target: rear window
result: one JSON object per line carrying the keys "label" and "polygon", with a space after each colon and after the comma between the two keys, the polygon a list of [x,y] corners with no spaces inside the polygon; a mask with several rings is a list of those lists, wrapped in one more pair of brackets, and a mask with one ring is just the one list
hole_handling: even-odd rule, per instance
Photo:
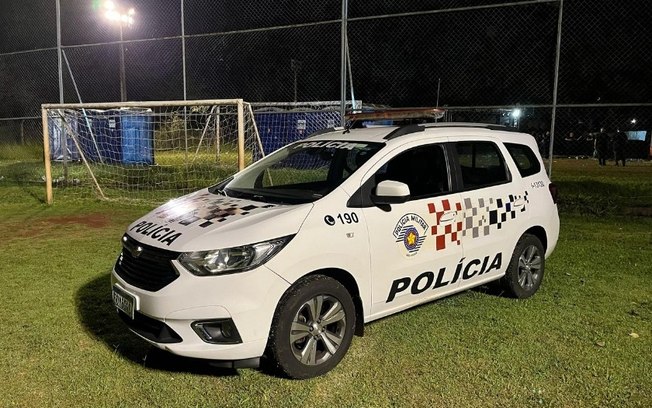
{"label": "rear window", "polygon": [[460,142],[456,143],[456,148],[461,169],[462,177],[465,190],[473,189],[510,182],[510,175],[505,166],[504,160],[497,147],[494,143],[481,141],[475,142]]}
{"label": "rear window", "polygon": [[535,153],[528,146],[519,144],[507,143],[505,145],[510,155],[515,162],[521,176],[525,177],[540,173],[541,168],[540,163]]}

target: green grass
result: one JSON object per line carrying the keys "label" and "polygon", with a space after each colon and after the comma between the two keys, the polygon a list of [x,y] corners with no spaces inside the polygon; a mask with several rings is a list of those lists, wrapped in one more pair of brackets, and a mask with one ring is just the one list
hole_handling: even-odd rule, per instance
{"label": "green grass", "polygon": [[[186,155],[177,151],[156,151],[156,165],[120,165],[92,162],[88,163],[105,197],[111,200],[126,202],[139,201],[154,203],[159,202],[206,187],[235,173],[238,168],[237,148],[232,145],[223,145],[218,160],[213,152],[202,151]],[[63,202],[101,196],[97,190],[85,163],[79,162],[52,162],[51,167],[54,200]],[[41,186],[41,191],[45,191],[45,173],[42,155],[34,157],[3,159],[0,149],[0,186],[18,186],[36,191]],[[245,165],[249,165],[252,159],[250,153],[245,159]],[[29,152],[29,146],[25,146],[25,151]],[[12,148],[7,152],[16,152]]]}
{"label": "green grass", "polygon": [[[157,151],[155,155],[156,166],[105,165],[95,162],[90,165],[107,199],[129,202],[134,200],[155,203],[214,184],[237,171],[237,147],[231,144],[224,144],[217,161],[214,152],[203,150],[195,154],[193,148],[188,155],[178,151]],[[652,161],[630,161],[626,167],[616,167],[611,161],[607,167],[599,167],[594,159],[555,159],[553,163],[553,180],[560,188],[560,208],[567,213],[599,215],[614,215],[629,212],[640,213],[641,209],[652,213]],[[44,171],[42,155],[38,148],[30,145],[22,146],[12,145],[0,147],[0,185],[29,186],[44,186]],[[82,163],[68,163],[66,167],[60,162],[52,162],[53,198],[64,202],[89,197],[100,197],[95,188],[86,166]],[[250,164],[252,154],[248,154],[245,165]],[[280,174],[272,178],[281,183]],[[4,158],[3,152],[13,159]]]}
{"label": "green grass", "polygon": [[552,179],[560,188],[560,206],[563,211],[581,214],[603,215],[618,214],[643,208],[652,210],[652,161],[629,161],[626,167],[616,167],[613,162],[609,162],[609,166],[599,167],[596,160],[555,159],[553,163]]}
{"label": "green grass", "polygon": [[14,144],[2,143],[0,146],[0,160],[38,160],[43,158],[43,145],[31,143],[25,144]]}
{"label": "green grass", "polygon": [[[413,309],[367,325],[365,337],[357,338],[342,363],[325,377],[299,382],[275,377],[259,369],[224,370],[213,368],[201,361],[176,357],[154,349],[127,332],[116,316],[110,302],[109,273],[119,249],[119,239],[127,224],[152,206],[100,202],[94,199],[59,200],[51,207],[42,204],[42,185],[0,183],[0,251],[3,261],[0,265],[0,346],[0,380],[3,406],[295,406],[309,403],[322,406],[543,407],[650,406],[652,388],[652,217],[584,216],[569,208],[562,213],[562,230],[557,249],[548,262],[543,286],[532,299],[515,300],[495,295],[491,291],[473,290]],[[651,175],[652,166],[628,170],[578,168],[575,161],[554,166],[553,175],[562,188],[562,196],[578,195],[572,180],[582,177],[609,185],[603,191],[647,190],[642,179]]]}

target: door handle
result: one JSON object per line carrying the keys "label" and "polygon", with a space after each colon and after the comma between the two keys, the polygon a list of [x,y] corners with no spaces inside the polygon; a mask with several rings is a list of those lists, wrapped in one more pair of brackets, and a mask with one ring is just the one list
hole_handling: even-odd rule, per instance
{"label": "door handle", "polygon": [[445,224],[450,223],[456,219],[457,213],[456,211],[450,211],[442,214],[439,221],[440,224]]}
{"label": "door handle", "polygon": [[513,204],[514,207],[516,208],[521,207],[525,204],[525,200],[522,198],[518,198],[520,199],[515,200]]}

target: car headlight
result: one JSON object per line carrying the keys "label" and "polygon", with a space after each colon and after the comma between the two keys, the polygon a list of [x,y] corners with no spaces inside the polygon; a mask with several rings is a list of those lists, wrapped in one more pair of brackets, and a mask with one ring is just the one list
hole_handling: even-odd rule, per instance
{"label": "car headlight", "polygon": [[182,254],[178,259],[181,264],[192,273],[198,276],[208,276],[232,273],[246,271],[254,268],[264,263],[270,259],[275,255],[291,240],[292,236],[284,237],[248,245],[229,248],[204,251],[187,252]]}

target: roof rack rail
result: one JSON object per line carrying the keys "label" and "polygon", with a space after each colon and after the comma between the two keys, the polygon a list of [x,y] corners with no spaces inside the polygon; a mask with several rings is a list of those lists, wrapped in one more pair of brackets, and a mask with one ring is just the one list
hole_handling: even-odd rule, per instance
{"label": "roof rack rail", "polygon": [[491,130],[495,130],[515,132],[520,132],[517,128],[509,127],[504,125],[483,123],[461,122],[440,122],[436,123],[431,123],[423,124],[423,126],[430,127],[464,127],[483,128]]}
{"label": "roof rack rail", "polygon": [[403,126],[396,129],[391,132],[384,137],[384,140],[391,140],[405,135],[424,131],[425,127],[421,125],[415,124],[411,124],[409,125]]}
{"label": "roof rack rail", "polygon": [[492,130],[515,132],[519,132],[519,129],[508,127],[503,125],[479,123],[451,122],[440,122],[436,123],[412,124],[402,126],[392,131],[383,138],[385,140],[391,140],[406,135],[419,132],[423,132],[426,128],[441,127],[476,128],[482,128]]}

